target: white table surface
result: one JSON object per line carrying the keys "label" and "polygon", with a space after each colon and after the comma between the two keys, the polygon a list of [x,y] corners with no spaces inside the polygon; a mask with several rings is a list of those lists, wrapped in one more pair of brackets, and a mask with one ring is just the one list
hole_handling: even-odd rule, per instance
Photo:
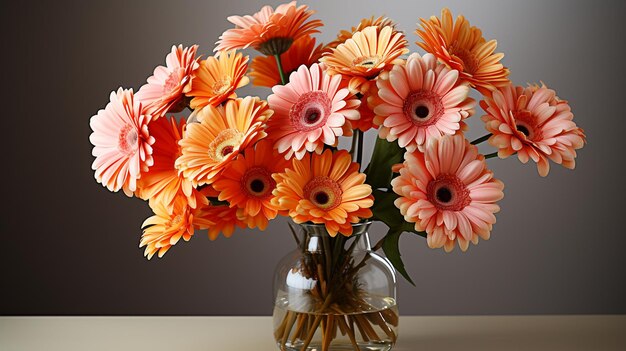
{"label": "white table surface", "polygon": [[[145,350],[208,351],[214,350],[229,351],[249,350],[272,351],[277,350],[272,337],[271,317],[0,317],[0,351],[40,350],[53,351]],[[441,317],[429,316],[421,317],[403,316],[400,321],[399,339],[393,351],[487,350],[626,350],[626,315],[616,316],[449,316]]]}

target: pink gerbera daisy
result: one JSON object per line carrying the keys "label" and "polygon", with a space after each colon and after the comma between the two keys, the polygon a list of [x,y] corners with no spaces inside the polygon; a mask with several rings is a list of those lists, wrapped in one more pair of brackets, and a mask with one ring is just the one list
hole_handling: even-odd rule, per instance
{"label": "pink gerbera daisy", "polygon": [[281,153],[286,152],[285,158],[290,158],[295,154],[296,158],[301,159],[307,151],[321,153],[324,145],[337,146],[338,136],[351,135],[351,125],[346,120],[355,120],[359,119],[358,107],[360,103],[358,99],[350,96],[348,89],[340,89],[341,75],[330,76],[326,73],[323,65],[314,64],[309,68],[303,65],[295,72],[290,75],[289,83],[284,86],[276,85],[273,89],[273,94],[268,97],[269,107],[275,111],[275,115],[269,122],[268,133],[275,141],[274,147]]}
{"label": "pink gerbera daisy", "polygon": [[586,142],[584,131],[573,122],[573,115],[567,101],[561,100],[557,97],[555,91],[543,86],[532,85],[526,88],[510,85],[495,91],[481,102],[481,106],[487,114],[482,117],[487,130],[493,134],[489,139],[490,144],[499,148],[498,153],[499,158],[505,158],[516,153],[521,162],[526,163],[531,159],[537,163],[538,171],[541,176],[546,176],[549,172],[548,158],[554,162],[572,170],[575,166],[576,150],[582,148]]}
{"label": "pink gerbera daisy", "polygon": [[496,202],[503,198],[503,183],[493,177],[493,173],[487,169],[484,156],[479,154],[477,148],[469,143],[461,134],[451,136],[447,135],[439,139],[431,140],[423,153],[418,150],[406,153],[404,162],[399,171],[400,175],[391,181],[393,191],[400,196],[395,202],[407,222],[415,223],[415,230],[427,232],[427,242],[430,248],[443,248],[448,252],[454,248],[456,241],[463,251],[467,250],[470,241],[477,245],[479,239],[488,240],[493,225],[496,221],[494,214],[500,210]]}
{"label": "pink gerbera daisy", "polygon": [[198,59],[196,57],[197,45],[183,49],[182,44],[177,47],[173,45],[171,51],[166,57],[166,66],[160,66],[156,67],[152,76],[147,79],[147,84],[143,85],[137,93],[135,98],[141,101],[148,111],[156,118],[161,116],[168,112],[177,112],[183,109],[185,106],[184,94],[190,91],[192,86],[192,81],[199,66]]}
{"label": "pink gerbera daisy", "polygon": [[121,189],[130,197],[136,189],[136,183],[142,172],[146,172],[153,162],[151,145],[156,141],[149,133],[148,123],[151,119],[150,115],[145,113],[141,103],[135,100],[132,90],[124,90],[120,88],[110,94],[110,101],[105,108],[99,111],[90,121],[90,126],[93,131],[89,138],[94,147],[91,154],[96,157],[92,165],[96,179],[110,190],[115,192]]}
{"label": "pink gerbera daisy", "polygon": [[391,142],[397,139],[400,146],[412,151],[426,144],[428,140],[440,137],[445,134],[454,134],[464,126],[463,120],[473,114],[475,101],[468,97],[470,89],[468,85],[459,81],[459,71],[449,69],[445,65],[438,63],[434,55],[428,53],[422,57],[417,54],[412,54],[407,60],[405,65],[395,65],[389,74],[387,79],[379,79],[377,83],[379,90],[378,95],[382,102],[374,110],[376,114],[375,123],[380,124],[379,136]]}

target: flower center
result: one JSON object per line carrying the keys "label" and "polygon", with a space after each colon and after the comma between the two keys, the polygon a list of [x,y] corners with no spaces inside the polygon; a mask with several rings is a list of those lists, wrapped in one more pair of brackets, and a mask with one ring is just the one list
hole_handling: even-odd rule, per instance
{"label": "flower center", "polygon": [[209,144],[208,151],[209,157],[218,162],[220,162],[226,158],[234,151],[235,147],[239,146],[244,136],[244,134],[235,129],[226,129],[221,131],[213,141]]}
{"label": "flower center", "polygon": [[518,111],[514,113],[515,122],[518,133],[518,137],[521,137],[520,133],[524,135],[524,138],[520,138],[523,140],[524,139],[531,141],[538,139],[541,139],[541,135],[540,128],[536,128],[536,124],[534,116],[527,109],[522,111]]}
{"label": "flower center", "polygon": [[263,198],[269,197],[276,186],[276,183],[271,176],[271,172],[267,168],[258,166],[248,169],[243,175],[241,184],[242,188],[242,192],[252,197]]}
{"label": "flower center", "polygon": [[458,42],[455,41],[451,46],[449,52],[454,55],[462,61],[463,69],[466,73],[475,74],[480,66],[478,60],[472,51],[465,48],[459,46]]}
{"label": "flower center", "polygon": [[440,97],[435,92],[423,90],[419,90],[410,93],[405,100],[403,108],[404,113],[407,119],[412,122],[415,126],[424,127],[435,124],[444,113],[444,108]]}
{"label": "flower center", "polygon": [[310,201],[319,208],[328,211],[333,209],[341,204],[342,194],[343,193],[339,184],[329,177],[318,176],[310,180],[303,188],[304,197]]}
{"label": "flower center", "polygon": [[454,175],[441,175],[436,179],[431,181],[427,186],[427,199],[440,210],[460,211],[472,202],[468,191],[465,185],[459,178]]}
{"label": "flower center", "polygon": [[179,68],[174,70],[169,74],[169,75],[164,84],[163,89],[163,94],[167,94],[171,93],[174,89],[178,87],[181,82],[182,78],[184,74],[184,70],[183,68]]}
{"label": "flower center", "polygon": [[353,67],[361,68],[365,68],[367,70],[374,68],[378,66],[381,60],[381,58],[377,55],[373,55],[371,56],[363,56],[353,59],[352,63]]}
{"label": "flower center", "polygon": [[289,115],[292,126],[299,131],[310,131],[321,127],[325,124],[330,112],[332,106],[332,102],[326,93],[322,91],[312,91],[301,95],[296,103],[290,109]]}
{"label": "flower center", "polygon": [[118,138],[118,148],[120,151],[129,155],[135,154],[138,148],[139,135],[135,127],[130,124],[126,124],[125,126],[121,128]]}
{"label": "flower center", "polygon": [[222,79],[215,81],[212,88],[215,95],[220,95],[225,93],[231,88],[231,84],[232,82],[230,77],[225,75]]}

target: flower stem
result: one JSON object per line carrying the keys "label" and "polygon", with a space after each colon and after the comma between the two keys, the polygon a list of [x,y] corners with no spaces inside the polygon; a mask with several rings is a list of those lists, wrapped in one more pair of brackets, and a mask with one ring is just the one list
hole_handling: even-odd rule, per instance
{"label": "flower stem", "polygon": [[363,138],[364,134],[362,130],[357,129],[355,132],[358,139],[358,144],[356,161],[359,165],[359,169],[362,162],[363,152]]}
{"label": "flower stem", "polygon": [[475,140],[471,142],[472,145],[476,145],[481,143],[489,139],[492,135],[491,133],[488,134]]}
{"label": "flower stem", "polygon": [[280,55],[276,54],[274,56],[277,64],[277,68],[281,79],[282,86],[283,85],[287,84],[287,80],[285,76],[285,74],[283,70]]}
{"label": "flower stem", "polygon": [[483,155],[485,156],[485,159],[488,159],[493,158],[498,156],[498,152],[496,152],[492,153]]}

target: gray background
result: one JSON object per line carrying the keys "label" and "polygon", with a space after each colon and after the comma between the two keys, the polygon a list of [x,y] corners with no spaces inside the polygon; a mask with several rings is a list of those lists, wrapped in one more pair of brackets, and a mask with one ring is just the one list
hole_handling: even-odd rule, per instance
{"label": "gray background", "polygon": [[[151,214],[146,203],[104,190],[93,178],[88,119],[108,102],[108,93],[120,86],[138,88],[175,43],[200,44],[202,54],[208,54],[222,31],[230,27],[226,15],[255,13],[266,1],[155,1],[131,2],[114,0],[105,2],[61,1],[46,3],[1,3],[3,100],[2,175],[0,314],[95,314],[270,315],[273,266],[293,245],[284,220],[273,221],[266,232],[240,230],[231,238],[210,242],[204,232],[198,232],[189,243],[179,243],[162,259],[145,260],[138,246],[141,222]],[[430,250],[422,238],[406,235],[401,239],[403,257],[418,286],[413,288],[400,278],[398,295],[402,314],[553,314],[626,312],[624,276],[626,239],[623,220],[625,191],[623,177],[625,116],[624,111],[624,3],[564,1],[487,1],[467,2],[447,0],[454,15],[462,13],[489,38],[496,38],[517,84],[543,80],[570,101],[578,124],[585,129],[590,143],[580,153],[574,173],[554,165],[548,178],[540,179],[534,165],[523,165],[515,159],[489,161],[490,166],[507,187],[491,240],[472,247],[467,253]],[[326,43],[341,29],[355,25],[361,17],[384,14],[394,19],[407,34],[412,50],[416,50],[414,29],[418,18],[438,14],[444,1],[309,1],[326,25],[319,38]],[[475,117],[469,139],[486,134]],[[379,237],[384,227],[376,226],[371,235]],[[246,89],[265,97],[268,90]]]}

